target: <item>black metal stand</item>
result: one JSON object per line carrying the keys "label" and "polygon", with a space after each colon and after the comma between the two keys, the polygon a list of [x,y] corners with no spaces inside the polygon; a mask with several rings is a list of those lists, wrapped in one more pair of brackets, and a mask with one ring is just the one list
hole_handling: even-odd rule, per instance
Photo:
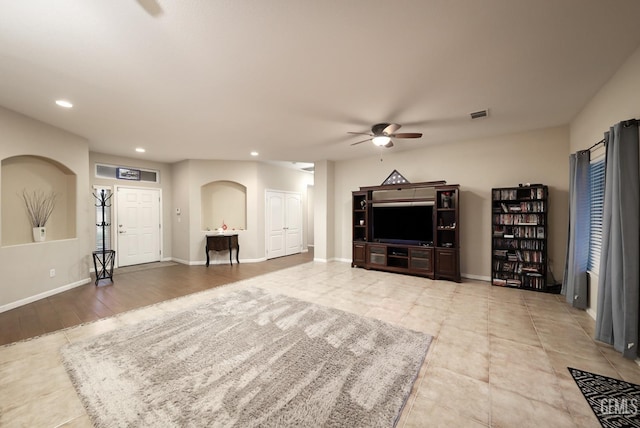
{"label": "black metal stand", "polygon": [[101,279],[109,279],[113,284],[113,273],[115,257],[115,250],[106,249],[106,234],[105,229],[111,224],[105,222],[105,209],[112,206],[108,203],[112,195],[106,196],[106,192],[103,188],[98,195],[94,194],[93,196],[98,200],[98,204],[94,206],[102,208],[102,222],[95,225],[102,228],[102,250],[93,251],[93,256],[94,268],[96,276],[95,285],[97,285]]}
{"label": "black metal stand", "polygon": [[93,252],[94,269],[96,274],[95,286],[97,285],[101,279],[109,279],[113,283],[113,274],[115,254],[115,250],[99,250]]}

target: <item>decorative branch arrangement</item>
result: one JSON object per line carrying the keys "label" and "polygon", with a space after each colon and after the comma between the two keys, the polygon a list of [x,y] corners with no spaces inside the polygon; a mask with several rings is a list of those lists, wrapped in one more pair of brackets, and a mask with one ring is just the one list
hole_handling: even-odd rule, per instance
{"label": "decorative branch arrangement", "polygon": [[22,198],[25,204],[25,205],[29,219],[33,227],[44,227],[54,210],[57,198],[57,194],[53,191],[46,193],[43,191],[34,191],[30,193],[23,189],[22,194]]}

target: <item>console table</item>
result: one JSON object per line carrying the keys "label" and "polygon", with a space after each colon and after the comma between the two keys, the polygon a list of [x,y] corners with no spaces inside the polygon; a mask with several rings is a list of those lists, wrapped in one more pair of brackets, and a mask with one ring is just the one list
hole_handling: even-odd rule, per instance
{"label": "console table", "polygon": [[206,238],[205,248],[206,254],[206,266],[208,267],[210,263],[209,252],[212,251],[229,251],[230,264],[232,264],[232,250],[235,249],[236,251],[236,260],[239,264],[239,251],[238,234],[231,234],[229,235],[207,235]]}

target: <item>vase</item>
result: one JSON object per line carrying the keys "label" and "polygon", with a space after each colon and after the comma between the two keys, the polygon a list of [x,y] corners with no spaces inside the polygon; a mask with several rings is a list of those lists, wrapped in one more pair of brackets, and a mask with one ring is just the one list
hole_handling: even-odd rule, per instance
{"label": "vase", "polygon": [[34,242],[40,242],[45,241],[46,237],[46,228],[44,227],[34,227],[32,230],[33,234],[33,238]]}

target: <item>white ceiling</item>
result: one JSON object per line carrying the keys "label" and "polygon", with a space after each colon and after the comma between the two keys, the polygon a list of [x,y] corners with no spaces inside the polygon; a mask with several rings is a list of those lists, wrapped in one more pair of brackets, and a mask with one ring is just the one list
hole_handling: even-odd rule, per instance
{"label": "white ceiling", "polygon": [[[349,145],[362,138],[347,135],[347,131],[366,131],[376,122],[396,122],[404,125],[400,132],[424,132],[422,139],[396,141],[395,151],[476,137],[496,135],[568,123],[640,44],[640,0],[178,0],[0,0],[0,105],[86,137],[92,151],[169,162],[185,159],[251,159],[250,150],[259,150],[261,160],[302,161],[335,160],[374,155],[377,149],[371,144]],[[468,113],[489,107],[490,118],[471,121]],[[75,103],[73,110],[63,110],[53,103],[62,97]],[[147,149],[145,155],[133,152],[138,145]]]}

